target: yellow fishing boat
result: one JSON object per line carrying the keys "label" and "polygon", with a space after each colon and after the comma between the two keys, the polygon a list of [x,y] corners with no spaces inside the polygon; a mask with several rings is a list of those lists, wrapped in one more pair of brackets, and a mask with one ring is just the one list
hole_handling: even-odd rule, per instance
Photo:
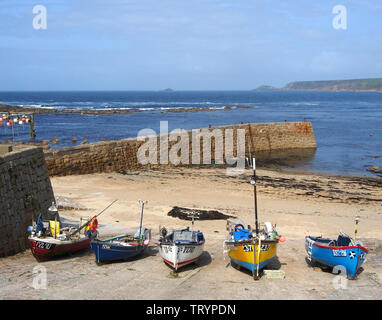
{"label": "yellow fishing boat", "polygon": [[235,235],[239,233],[245,233],[248,229],[237,228],[237,224],[233,226],[232,238],[225,241],[225,247],[231,262],[232,266],[238,269],[242,267],[252,272],[254,278],[258,278],[260,270],[261,270],[273,261],[277,256],[277,246],[280,238],[271,240],[270,237],[266,237],[262,235],[258,236],[253,236],[252,238],[240,240],[235,240]]}
{"label": "yellow fishing boat", "polygon": [[[255,217],[255,230],[252,230],[250,226],[245,229],[245,223],[239,218],[233,221],[227,220],[227,231],[229,231],[228,239],[224,241],[224,250],[228,255],[232,266],[238,269],[242,267],[252,272],[254,279],[259,279],[259,275],[261,270],[277,258],[277,247],[279,242],[285,242],[285,236],[280,236],[276,230],[276,226],[271,224],[270,222],[265,222],[260,230],[259,226],[257,214],[256,176],[256,171],[255,160],[253,157],[253,175],[251,183],[254,187]],[[237,220],[241,220],[243,223],[237,223]]]}

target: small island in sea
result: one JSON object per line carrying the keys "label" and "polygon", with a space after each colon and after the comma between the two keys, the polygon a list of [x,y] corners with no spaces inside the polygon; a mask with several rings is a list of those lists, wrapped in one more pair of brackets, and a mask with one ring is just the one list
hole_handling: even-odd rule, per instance
{"label": "small island in sea", "polygon": [[281,90],[281,89],[271,86],[267,85],[262,85],[258,87],[257,88],[252,90],[253,91],[266,91]]}

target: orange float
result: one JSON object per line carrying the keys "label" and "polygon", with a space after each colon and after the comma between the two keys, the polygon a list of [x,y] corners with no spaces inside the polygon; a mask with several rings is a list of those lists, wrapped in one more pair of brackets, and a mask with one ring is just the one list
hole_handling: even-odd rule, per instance
{"label": "orange float", "polygon": [[90,223],[89,225],[89,229],[93,232],[96,231],[96,230],[98,226],[98,220],[95,218],[93,218]]}

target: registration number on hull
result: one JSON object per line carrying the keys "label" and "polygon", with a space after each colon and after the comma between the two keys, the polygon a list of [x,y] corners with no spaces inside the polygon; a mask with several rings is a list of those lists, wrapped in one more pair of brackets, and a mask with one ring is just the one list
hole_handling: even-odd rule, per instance
{"label": "registration number on hull", "polygon": [[[252,252],[253,250],[253,249],[252,245],[243,245],[243,248],[244,252]],[[263,244],[262,243],[260,251],[261,250],[262,251],[268,251],[270,247],[270,245],[268,244]]]}
{"label": "registration number on hull", "polygon": [[346,257],[347,255],[346,250],[340,249],[333,249],[332,252],[334,257]]}
{"label": "registration number on hull", "polygon": [[45,242],[37,241],[36,242],[36,246],[35,244],[36,248],[38,248],[48,250],[53,250],[55,246],[55,244]]}
{"label": "registration number on hull", "polygon": [[179,253],[193,253],[195,249],[195,247],[179,247]]}

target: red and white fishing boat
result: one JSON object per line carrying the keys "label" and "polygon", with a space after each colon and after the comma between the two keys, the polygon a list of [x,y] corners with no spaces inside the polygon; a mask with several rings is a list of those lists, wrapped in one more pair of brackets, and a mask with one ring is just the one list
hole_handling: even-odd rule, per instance
{"label": "red and white fishing boat", "polygon": [[39,261],[48,260],[55,257],[72,253],[89,248],[91,239],[86,235],[81,235],[76,239],[55,238],[50,236],[44,237],[38,237],[34,235],[29,237],[30,246],[33,256]]}
{"label": "red and white fishing boat", "polygon": [[197,261],[203,253],[205,239],[202,232],[198,230],[199,231],[190,230],[188,226],[186,229],[173,231],[168,234],[166,229],[162,228],[160,232],[161,236],[157,244],[159,249],[159,252],[164,262],[166,263],[177,271],[181,267]]}
{"label": "red and white fishing boat", "polygon": [[[28,228],[28,230],[31,234],[28,238],[33,256],[39,261],[49,260],[49,259],[86,249],[90,247],[91,240],[97,235],[97,230],[98,224],[97,217],[115,202],[116,200],[98,214],[88,220],[83,224],[78,227],[69,226],[61,228],[60,221],[57,209],[54,203],[52,205],[48,210],[51,216],[54,215],[54,221],[50,220],[48,225],[44,224],[42,213],[38,217],[36,223]],[[84,232],[79,232],[84,229]]]}

